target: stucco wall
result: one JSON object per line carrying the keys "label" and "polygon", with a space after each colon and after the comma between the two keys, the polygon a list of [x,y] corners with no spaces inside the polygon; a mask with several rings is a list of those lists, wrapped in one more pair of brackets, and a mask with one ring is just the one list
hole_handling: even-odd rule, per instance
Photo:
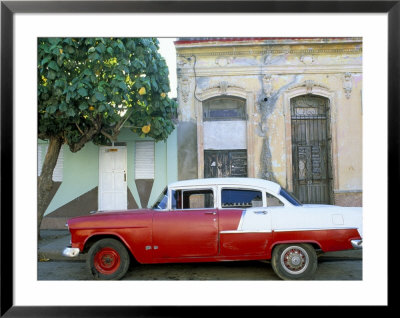
{"label": "stucco wall", "polygon": [[[82,212],[70,211],[75,208],[78,199],[80,209],[87,210],[86,212],[97,209],[98,205],[97,189],[99,184],[99,147],[89,142],[87,145],[78,152],[74,153],[70,152],[67,146],[64,146],[63,179],[48,208],[45,213],[45,216],[50,216],[65,217],[66,215],[73,216]],[[150,188],[149,201],[149,205],[153,203],[167,184],[178,179],[177,159],[177,132],[176,128],[167,140],[155,143],[155,178]],[[139,194],[135,180],[135,141],[152,140],[141,138],[128,129],[124,129],[120,134],[117,141],[127,146],[127,175],[128,197],[128,207],[141,207]]]}
{"label": "stucco wall", "polygon": [[[205,126],[202,120],[202,103],[209,98],[219,96],[235,96],[246,99],[247,115],[247,137],[249,176],[272,180],[289,189],[292,187],[292,172],[290,118],[290,99],[299,95],[312,94],[326,98],[329,102],[330,127],[333,180],[333,193],[348,193],[348,197],[354,196],[358,203],[362,187],[362,42],[361,38],[331,39],[316,39],[235,41],[179,41],[175,43],[177,49],[179,118],[181,126],[196,124],[196,133],[182,139],[178,143],[179,170],[197,171],[197,177],[201,178],[204,169],[202,154],[204,150],[204,136],[210,138],[210,131],[204,132]],[[197,160],[193,160],[193,153],[185,155],[185,147],[188,143],[197,145]]]}

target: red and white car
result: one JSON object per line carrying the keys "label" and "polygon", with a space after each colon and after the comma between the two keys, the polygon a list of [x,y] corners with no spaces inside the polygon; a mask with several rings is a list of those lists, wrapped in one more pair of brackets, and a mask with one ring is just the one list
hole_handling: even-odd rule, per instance
{"label": "red and white car", "polygon": [[90,271],[95,279],[120,279],[125,275],[132,259],[144,264],[183,262],[209,262],[243,260],[270,260],[275,273],[282,279],[311,279],[317,268],[317,253],[362,248],[362,213],[361,208],[324,205],[303,205],[277,184],[266,180],[246,178],[214,178],[180,181],[169,185],[151,209],[98,212],[85,216],[70,219],[67,224],[71,235],[71,246],[64,249],[63,255],[73,257],[81,253],[87,253],[87,263]]}

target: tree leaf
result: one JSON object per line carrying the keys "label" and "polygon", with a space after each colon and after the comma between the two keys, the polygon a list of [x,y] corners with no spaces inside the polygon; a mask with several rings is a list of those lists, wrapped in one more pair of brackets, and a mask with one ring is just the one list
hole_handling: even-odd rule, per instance
{"label": "tree leaf", "polygon": [[88,92],[87,89],[84,88],[84,87],[80,87],[82,88],[78,89],[78,94],[83,97],[84,97],[88,96]]}
{"label": "tree leaf", "polygon": [[46,110],[48,113],[52,114],[56,112],[58,108],[56,105],[51,105],[47,107]]}
{"label": "tree leaf", "polygon": [[55,61],[52,61],[48,63],[48,68],[49,68],[57,72],[60,70],[59,67]]}
{"label": "tree leaf", "polygon": [[80,110],[84,110],[88,109],[89,106],[88,105],[86,102],[84,102],[80,104],[79,107]]}
{"label": "tree leaf", "polygon": [[70,108],[69,108],[66,113],[69,117],[71,117],[75,116],[75,112],[74,109]]}
{"label": "tree leaf", "polygon": [[68,108],[66,102],[65,104],[64,102],[60,104],[59,109],[59,110],[64,112],[67,111]]}
{"label": "tree leaf", "polygon": [[102,93],[98,92],[96,92],[94,96],[95,96],[96,100],[100,101],[104,101],[106,99],[104,95]]}

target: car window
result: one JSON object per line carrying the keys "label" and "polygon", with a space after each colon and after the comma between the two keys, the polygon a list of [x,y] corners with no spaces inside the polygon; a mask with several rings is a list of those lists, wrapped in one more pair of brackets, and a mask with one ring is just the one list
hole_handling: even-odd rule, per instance
{"label": "car window", "polygon": [[284,206],[284,205],[278,198],[273,195],[269,194],[271,193],[266,193],[267,207],[280,206]]}
{"label": "car window", "polygon": [[259,207],[263,206],[262,196],[262,192],[257,190],[245,189],[222,189],[221,196],[221,208],[237,208]]}
{"label": "car window", "polygon": [[167,209],[168,201],[168,192],[166,187],[162,192],[159,197],[152,207],[154,209]]}
{"label": "car window", "polygon": [[300,206],[302,205],[300,201],[291,193],[290,193],[283,189],[280,190],[280,195],[282,196],[292,204],[296,206]]}
{"label": "car window", "polygon": [[214,208],[214,195],[212,189],[203,189],[199,190],[172,190],[172,209],[193,209],[210,208]]}

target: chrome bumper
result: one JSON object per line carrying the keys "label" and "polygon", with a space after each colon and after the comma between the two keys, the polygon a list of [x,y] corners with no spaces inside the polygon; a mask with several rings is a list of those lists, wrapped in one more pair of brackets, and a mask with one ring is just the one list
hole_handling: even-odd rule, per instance
{"label": "chrome bumper", "polygon": [[66,247],[63,251],[62,254],[63,256],[70,257],[76,257],[78,256],[80,251],[79,248]]}
{"label": "chrome bumper", "polygon": [[359,240],[351,240],[351,243],[354,249],[361,249],[362,247],[362,239],[357,239]]}

